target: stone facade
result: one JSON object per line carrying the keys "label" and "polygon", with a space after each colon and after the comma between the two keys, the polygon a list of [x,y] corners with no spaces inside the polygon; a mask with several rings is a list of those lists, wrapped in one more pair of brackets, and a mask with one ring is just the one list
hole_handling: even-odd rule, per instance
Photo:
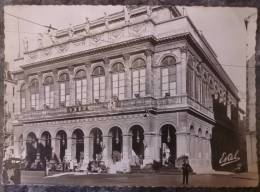
{"label": "stone facade", "polygon": [[[227,106],[237,106],[238,101],[237,90],[218,62],[215,54],[203,36],[199,33],[188,17],[180,15],[177,9],[162,6],[150,7],[142,7],[131,9],[108,16],[104,19],[97,20],[57,32],[54,42],[47,44],[41,49],[28,50],[25,54],[25,58],[21,65],[22,70],[15,73],[20,92],[17,117],[18,123],[15,124],[16,156],[24,158],[29,155],[28,148],[30,143],[35,149],[41,143],[45,149],[48,145],[59,158],[75,159],[85,165],[90,161],[100,158],[109,166],[112,161],[112,155],[115,148],[119,151],[127,171],[130,165],[135,163],[134,156],[142,160],[144,165],[152,164],[154,160],[161,161],[165,150],[169,150],[174,163],[180,156],[187,155],[194,170],[211,170],[211,150],[210,141],[213,127],[215,122],[213,110],[213,98]],[[62,79],[61,74],[65,74],[66,78]]]}

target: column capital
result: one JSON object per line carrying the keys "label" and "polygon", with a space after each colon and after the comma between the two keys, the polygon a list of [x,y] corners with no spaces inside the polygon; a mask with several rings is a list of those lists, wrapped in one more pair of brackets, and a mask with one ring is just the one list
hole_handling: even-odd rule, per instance
{"label": "column capital", "polygon": [[146,49],[148,50],[145,50],[145,56],[147,57],[151,56],[154,52],[154,51],[150,49]]}
{"label": "column capital", "polygon": [[73,65],[69,65],[68,68],[70,74],[73,75],[74,73],[74,66]]}
{"label": "column capital", "polygon": [[186,53],[187,51],[187,47],[185,46],[184,46],[180,47],[181,54],[182,53]]}
{"label": "column capital", "polygon": [[122,55],[124,60],[129,60],[130,58],[130,54],[128,53],[126,53]]}
{"label": "column capital", "polygon": [[55,81],[57,79],[58,75],[58,70],[57,69],[53,69],[52,71]]}
{"label": "column capital", "polygon": [[86,68],[90,68],[91,66],[91,62],[87,62],[84,64]]}
{"label": "column capital", "polygon": [[41,78],[42,78],[43,74],[43,72],[39,71],[41,72],[37,72],[37,76]]}
{"label": "column capital", "polygon": [[103,57],[102,59],[105,65],[110,63],[108,62],[110,61],[108,57]]}

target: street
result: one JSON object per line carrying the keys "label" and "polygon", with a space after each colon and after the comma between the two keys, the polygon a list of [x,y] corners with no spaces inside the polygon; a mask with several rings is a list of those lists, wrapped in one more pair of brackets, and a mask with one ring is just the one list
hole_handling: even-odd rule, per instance
{"label": "street", "polygon": [[[22,172],[22,184],[36,184],[59,185],[63,185],[96,186],[137,186],[156,187],[160,186],[173,187],[182,187],[182,175],[159,174],[151,173],[143,173],[121,174],[112,175],[110,174],[104,174],[88,175],[81,173],[63,173],[51,176],[45,177],[43,172]],[[188,186],[193,187],[253,187],[257,185],[258,179],[257,174],[241,173],[243,174],[220,175],[222,174],[206,174],[194,175],[190,176]]]}

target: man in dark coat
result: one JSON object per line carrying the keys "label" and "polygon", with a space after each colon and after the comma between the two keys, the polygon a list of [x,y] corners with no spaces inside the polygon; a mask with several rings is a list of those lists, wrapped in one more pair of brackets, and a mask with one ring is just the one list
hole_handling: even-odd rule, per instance
{"label": "man in dark coat", "polygon": [[192,169],[188,162],[186,161],[188,160],[184,160],[182,166],[183,180],[183,184],[188,184],[189,171],[190,173],[192,171]]}

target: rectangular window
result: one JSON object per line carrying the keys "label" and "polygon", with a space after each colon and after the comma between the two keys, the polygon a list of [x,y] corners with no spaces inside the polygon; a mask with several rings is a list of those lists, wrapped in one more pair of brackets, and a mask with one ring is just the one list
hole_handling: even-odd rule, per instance
{"label": "rectangular window", "polygon": [[51,108],[53,108],[54,98],[54,93],[52,89],[51,91],[51,87],[48,85],[47,85],[43,88],[45,88],[45,105],[46,105]]}
{"label": "rectangular window", "polygon": [[133,95],[134,99],[136,96],[134,95],[139,94],[140,97],[144,97],[145,95],[145,77],[146,79],[145,73],[145,69],[141,69],[133,71]]}
{"label": "rectangular window", "polygon": [[65,83],[61,83],[60,86],[60,102],[62,102],[62,103],[66,101],[65,90]]}
{"label": "rectangular window", "polygon": [[15,112],[15,103],[13,103],[13,112]]}
{"label": "rectangular window", "polygon": [[112,77],[112,94],[113,96],[117,96],[119,100],[120,99],[124,99],[124,73],[116,73],[118,74],[113,74]]}
{"label": "rectangular window", "polygon": [[93,85],[94,95],[94,99],[98,99],[100,101],[104,101],[105,99],[105,77],[103,76],[99,77],[95,77],[93,80]]}
{"label": "rectangular window", "polygon": [[21,106],[22,110],[24,110],[26,106],[25,105],[25,98],[23,96],[21,99]]}
{"label": "rectangular window", "polygon": [[13,87],[13,96],[15,96],[15,87]]}

